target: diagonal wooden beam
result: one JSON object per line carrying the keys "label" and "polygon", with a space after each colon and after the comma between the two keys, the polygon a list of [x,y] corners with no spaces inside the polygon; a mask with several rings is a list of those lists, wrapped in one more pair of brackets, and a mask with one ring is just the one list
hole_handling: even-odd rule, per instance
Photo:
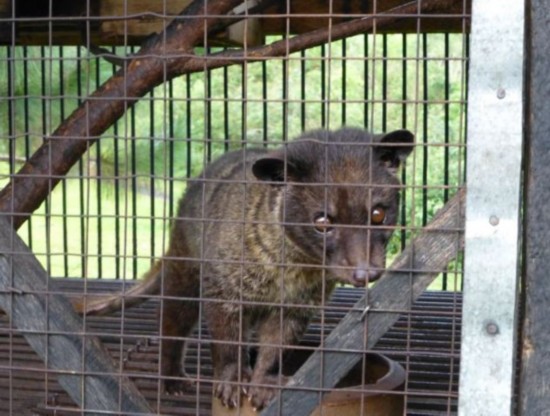
{"label": "diagonal wooden beam", "polygon": [[97,338],[86,334],[82,319],[74,311],[71,304],[64,296],[52,293],[48,282],[49,276],[36,258],[10,225],[7,219],[0,217],[0,307],[10,318],[13,328],[24,336],[29,344],[43,361],[75,403],[88,414],[107,412],[111,414],[120,414],[153,413],[147,402],[131,381],[118,371],[110,355]]}

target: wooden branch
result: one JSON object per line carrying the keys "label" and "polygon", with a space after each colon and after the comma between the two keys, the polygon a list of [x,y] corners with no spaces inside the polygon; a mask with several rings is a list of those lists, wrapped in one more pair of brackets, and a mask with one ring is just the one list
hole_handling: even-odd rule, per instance
{"label": "wooden branch", "polygon": [[416,19],[425,13],[433,13],[448,10],[453,0],[424,0],[420,2],[415,0],[369,17],[352,20],[334,25],[325,29],[320,29],[286,39],[274,42],[265,46],[250,48],[246,50],[230,50],[201,57],[195,57],[181,64],[180,74],[184,74],[202,71],[206,68],[211,69],[232,65],[284,56],[294,52],[321,45],[331,41],[336,41],[351,36],[372,31],[376,28],[389,27],[399,20],[412,18]]}
{"label": "wooden branch", "polygon": [[193,47],[204,37],[208,27],[241,2],[241,0],[219,0],[213,1],[195,0],[181,15],[168,25],[164,32],[151,39],[129,63],[106,82],[69,116],[35,153],[0,193],[0,212],[12,214],[12,226],[18,228],[45,199],[51,190],[106,129],[122,116],[128,108],[149,91],[159,84],[176,76],[176,63],[180,66],[193,56]]}
{"label": "wooden branch", "polygon": [[59,383],[80,408],[87,410],[92,414],[106,412],[110,414],[153,414],[147,402],[129,379],[121,374],[114,364],[108,352],[96,337],[87,335],[81,319],[73,310],[71,303],[63,296],[49,293],[48,275],[36,258],[16,233],[5,218],[0,217],[0,306],[9,316],[14,329],[20,331],[29,344],[48,366],[48,370],[57,377]]}
{"label": "wooden branch", "polygon": [[[284,56],[294,52],[321,45],[330,40],[335,41],[351,36],[371,31],[376,27],[387,27],[393,25],[396,21],[415,16],[419,13],[432,13],[438,11],[448,11],[453,4],[447,0],[423,0],[421,11],[418,10],[419,1],[412,1],[372,16],[348,21],[334,25],[330,28],[314,30],[304,34],[274,42],[268,45],[250,48],[226,51],[188,59],[179,70],[180,75],[202,71],[206,68],[212,69],[242,63],[246,61],[250,62]],[[216,26],[212,28],[214,32],[225,28],[236,21],[232,19],[221,19]],[[254,13],[253,8],[249,13]]]}
{"label": "wooden branch", "polygon": [[[397,320],[401,312],[410,310],[413,303],[462,248],[464,239],[463,235],[465,190],[462,189],[438,212],[432,222],[413,240],[384,274],[381,279],[355,306],[344,318],[316,351],[293,377],[292,384],[262,412],[262,416],[288,415],[303,416],[309,415],[318,404],[319,396],[313,389],[325,389],[334,387],[338,382],[363,356],[362,351],[372,349],[378,341]],[[370,307],[364,319],[363,315],[368,305]]]}
{"label": "wooden branch", "polygon": [[217,23],[223,24],[223,16],[239,4],[241,0],[225,0],[209,1],[205,10],[203,0],[196,0],[160,34],[152,38],[129,63],[103,85],[62,123],[0,193],[0,212],[12,214],[12,225],[18,229],[45,199],[51,190],[107,128],[119,119],[130,106],[156,86],[179,75],[232,64],[278,56],[285,56],[289,53],[355,34],[365,32],[377,27],[391,24],[397,20],[426,13],[448,10],[453,0],[423,0],[419,4],[416,0],[372,17],[347,22],[261,47],[225,52],[206,57],[195,57],[191,49],[206,35],[206,26],[215,28]]}

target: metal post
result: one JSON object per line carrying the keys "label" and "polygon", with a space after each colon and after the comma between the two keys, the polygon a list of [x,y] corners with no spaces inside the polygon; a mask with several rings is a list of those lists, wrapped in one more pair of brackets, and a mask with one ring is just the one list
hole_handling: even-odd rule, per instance
{"label": "metal post", "polygon": [[464,302],[459,407],[459,416],[488,415],[502,416],[511,415],[515,354],[518,274],[520,191],[522,154],[523,92],[524,2],[519,0],[473,0],[469,79],[468,126],[467,191]]}

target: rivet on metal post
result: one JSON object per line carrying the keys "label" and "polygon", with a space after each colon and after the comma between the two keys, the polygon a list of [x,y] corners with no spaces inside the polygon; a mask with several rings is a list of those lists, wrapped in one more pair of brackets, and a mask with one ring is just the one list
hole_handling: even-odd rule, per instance
{"label": "rivet on metal post", "polygon": [[493,336],[498,335],[499,331],[499,327],[496,322],[492,321],[487,321],[485,324],[485,330],[487,334]]}
{"label": "rivet on metal post", "polygon": [[505,89],[501,87],[502,88],[498,88],[497,93],[497,98],[500,99],[504,99],[506,95],[506,91]]}
{"label": "rivet on metal post", "polygon": [[489,223],[493,226],[497,226],[499,223],[499,217],[495,215],[491,215],[489,219]]}

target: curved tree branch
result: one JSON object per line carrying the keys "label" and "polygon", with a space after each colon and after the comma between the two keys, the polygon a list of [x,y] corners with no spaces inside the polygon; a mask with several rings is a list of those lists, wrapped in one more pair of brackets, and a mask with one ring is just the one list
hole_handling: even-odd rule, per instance
{"label": "curved tree branch", "polygon": [[181,74],[185,74],[199,72],[205,69],[213,69],[230,65],[263,60],[284,56],[302,50],[363,33],[367,33],[378,28],[385,28],[404,18],[416,18],[426,13],[435,13],[448,11],[451,6],[452,0],[422,0],[421,4],[422,8],[419,10],[419,2],[415,0],[374,15],[337,24],[325,29],[319,29],[287,39],[283,39],[264,46],[260,46],[246,49],[230,50],[190,59],[181,63],[179,70]]}
{"label": "curved tree branch", "polygon": [[[193,57],[193,47],[202,40],[209,28],[243,0],[218,0],[214,1],[194,0],[175,20],[168,25],[165,31],[151,39],[128,64],[107,81],[73,112],[51,135],[0,193],[0,212],[12,214],[12,225],[18,229],[30,215],[44,200],[52,189],[104,131],[120,118],[131,105],[156,86],[177,75],[176,64],[180,65]],[[177,59],[159,59],[158,56],[177,56]]]}

